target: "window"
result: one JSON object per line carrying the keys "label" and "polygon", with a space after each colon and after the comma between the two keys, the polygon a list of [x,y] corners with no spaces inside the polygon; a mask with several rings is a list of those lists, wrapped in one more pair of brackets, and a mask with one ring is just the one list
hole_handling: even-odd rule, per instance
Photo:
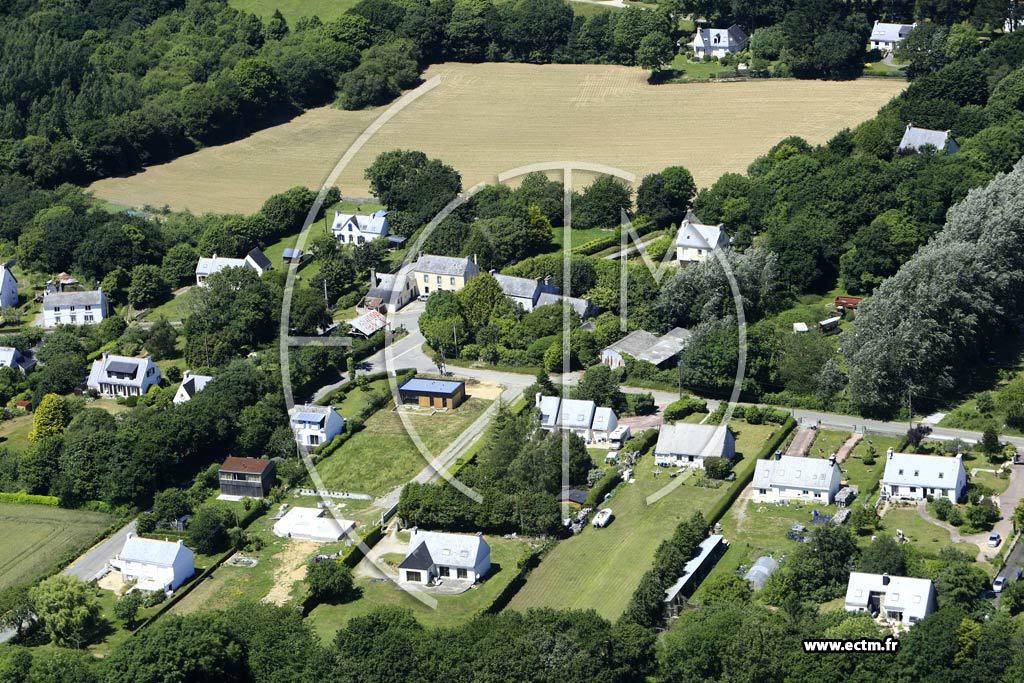
{"label": "window", "polygon": [[91,315],[86,315],[84,319],[86,323],[90,323],[94,322],[94,317]]}
{"label": "window", "polygon": [[450,575],[450,571],[449,567],[448,567],[443,566],[438,569],[439,576],[444,577],[449,577]]}
{"label": "window", "polygon": [[805,496],[809,494],[809,491],[807,490],[802,490],[802,495],[806,495]]}
{"label": "window", "polygon": [[86,305],[85,307],[85,311],[91,311],[92,308],[91,305]]}
{"label": "window", "polygon": [[450,277],[449,279],[451,287],[455,285],[455,277]]}
{"label": "window", "polygon": [[898,473],[899,475],[903,475],[904,474],[904,470],[903,469],[899,469]]}
{"label": "window", "polygon": [[54,313],[59,313],[61,309],[60,308],[59,306],[56,306],[52,308]]}
{"label": "window", "polygon": [[429,276],[428,274],[424,274],[423,277],[424,282],[429,282]]}
{"label": "window", "polygon": [[910,487],[910,493],[916,493],[917,491],[917,487]]}
{"label": "window", "polygon": [[458,568],[457,571],[457,578],[462,579],[467,579],[468,577],[468,573],[466,569],[462,568]]}
{"label": "window", "polygon": [[821,498],[821,493],[816,491],[814,494],[814,497],[817,498]]}
{"label": "window", "polygon": [[76,309],[77,308],[73,305],[71,306],[70,307],[70,311],[74,312]]}
{"label": "window", "polygon": [[421,572],[417,571],[410,571],[406,570],[406,580],[412,582],[422,582]]}
{"label": "window", "polygon": [[309,435],[309,445],[319,445],[320,439],[318,435]]}
{"label": "window", "polygon": [[761,488],[763,489],[759,489],[759,494],[762,495],[766,495],[767,492],[766,489]]}
{"label": "window", "polygon": [[439,285],[443,284],[442,283],[442,278],[439,274],[437,277],[436,275],[436,283]]}
{"label": "window", "polygon": [[944,478],[944,473],[940,472],[938,475],[939,480]]}
{"label": "window", "polygon": [[914,476],[916,477],[919,476],[919,470],[915,470],[914,472]]}

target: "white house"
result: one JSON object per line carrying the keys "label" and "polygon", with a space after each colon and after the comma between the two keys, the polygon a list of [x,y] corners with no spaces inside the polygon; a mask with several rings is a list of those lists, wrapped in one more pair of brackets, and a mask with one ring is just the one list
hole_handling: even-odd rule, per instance
{"label": "white house", "polygon": [[399,566],[401,580],[409,583],[428,584],[451,579],[476,583],[483,579],[491,569],[489,544],[479,535],[460,534],[422,531],[412,528],[409,545],[405,558]]}
{"label": "white house", "polygon": [[198,393],[202,391],[209,382],[213,379],[212,376],[199,375],[195,375],[186,369],[181,383],[173,399],[173,404],[180,404],[189,401]]}
{"label": "white house", "polygon": [[389,227],[386,210],[379,210],[370,215],[360,214],[348,214],[337,211],[331,229],[333,236],[342,243],[349,244],[363,244],[388,235]]}
{"label": "white house", "polygon": [[869,40],[870,48],[879,50],[885,53],[890,53],[894,51],[896,47],[916,26],[916,24],[900,24],[875,21]]}
{"label": "white house", "polygon": [[88,389],[108,397],[124,396],[124,397],[145,395],[152,386],[159,385],[161,378],[161,371],[150,357],[136,358],[112,355],[106,352],[101,357],[94,361],[87,382]]}
{"label": "white house", "polygon": [[302,445],[310,447],[315,447],[328,442],[332,440],[341,433],[344,427],[344,418],[332,407],[307,404],[293,407],[290,411],[290,422],[297,442]]}
{"label": "white house", "polygon": [[856,572],[851,572],[844,604],[846,612],[865,612],[908,627],[936,611],[936,594],[932,581],[928,579],[915,578]]}
{"label": "white house", "polygon": [[588,442],[597,441],[607,441],[618,426],[617,414],[609,407],[599,407],[591,400],[566,399],[556,396],[544,396],[538,393],[534,399],[540,413],[541,427],[547,431],[561,430],[573,432]]}
{"label": "white house", "polygon": [[293,507],[279,520],[273,525],[273,533],[278,537],[319,542],[333,542],[339,540],[355,527],[355,521],[340,519],[336,519],[323,509],[313,508]]}
{"label": "white house", "polygon": [[221,257],[215,254],[211,257],[200,257],[195,270],[197,285],[204,286],[207,278],[228,268],[249,268],[253,270],[260,276],[272,269],[272,263],[259,248],[255,248],[243,258],[231,258]]}
{"label": "white house", "polygon": [[927,147],[932,147],[938,152],[953,154],[957,152],[959,148],[958,143],[953,139],[949,130],[943,131],[921,128],[908,124],[901,140],[898,150],[899,154],[911,154],[916,153]]}
{"label": "white house", "polygon": [[0,309],[4,309],[18,305],[18,282],[5,263],[0,266]]}
{"label": "white house", "polygon": [[729,246],[729,238],[722,224],[710,225],[699,223],[696,217],[692,212],[688,211],[678,230],[676,241],[676,259],[682,265],[704,261],[716,249],[723,249]]}
{"label": "white house", "polygon": [[776,459],[760,460],[756,462],[752,486],[754,501],[761,503],[773,503],[783,501],[796,500],[827,505],[834,502],[835,495],[841,486],[841,472],[833,457],[828,459],[788,456],[784,455]]}
{"label": "white house", "polygon": [[680,353],[688,342],[691,334],[686,328],[676,327],[660,337],[644,330],[636,330],[619,340],[611,344],[602,351],[601,362],[614,369],[625,365],[625,356],[650,363],[660,368],[669,368],[675,365]]}
{"label": "white house", "polygon": [[398,273],[390,274],[379,274],[371,268],[371,283],[369,291],[360,304],[360,308],[378,311],[398,311],[417,297],[416,284],[407,267]]}
{"label": "white house", "polygon": [[702,28],[697,31],[692,44],[696,58],[702,58],[707,55],[718,58],[744,50],[749,42],[749,38],[739,25],[735,24],[727,28]]}
{"label": "white house", "polygon": [[732,461],[735,457],[735,436],[727,426],[721,426],[679,423],[661,425],[654,452],[656,465],[664,467],[679,466],[704,467],[704,460],[709,457],[720,457]]}
{"label": "white house", "polygon": [[122,582],[136,582],[132,590],[140,590],[169,592],[177,588],[192,576],[195,572],[193,552],[184,545],[183,541],[164,541],[138,537],[130,532],[120,553],[111,560],[110,565],[121,573]]}
{"label": "white house", "polygon": [[100,288],[94,291],[71,292],[51,291],[45,292],[43,296],[43,327],[49,329],[63,324],[78,325],[98,324],[107,317],[108,305],[106,296]]}
{"label": "white house", "polygon": [[557,289],[550,284],[550,277],[534,279],[503,275],[493,270],[490,273],[501,287],[505,295],[527,312],[533,311],[538,305],[538,300],[543,292],[558,293]]}
{"label": "white house", "polygon": [[960,454],[953,457],[896,453],[889,449],[883,476],[880,483],[882,497],[915,500],[921,500],[927,497],[935,498],[944,497],[955,503],[966,495],[967,481],[966,471]]}
{"label": "white house", "polygon": [[36,363],[35,358],[24,355],[14,347],[4,346],[0,348],[0,368],[5,367],[10,367],[19,370],[23,373],[35,367]]}

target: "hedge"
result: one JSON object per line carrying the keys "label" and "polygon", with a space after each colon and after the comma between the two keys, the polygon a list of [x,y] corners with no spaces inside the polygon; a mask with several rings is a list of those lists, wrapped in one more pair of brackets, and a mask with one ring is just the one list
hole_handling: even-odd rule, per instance
{"label": "hedge", "polygon": [[59,506],[59,499],[54,496],[29,494],[24,491],[13,493],[0,493],[0,503],[19,504],[32,504],[50,506]]}
{"label": "hedge", "polygon": [[594,486],[589,492],[584,507],[594,508],[603,501],[607,493],[611,491],[622,481],[620,473],[616,470],[612,470],[605,474]]}
{"label": "hedge", "polygon": [[[751,468],[735,481],[725,496],[708,511],[707,520],[709,524],[713,525],[720,520],[753,478],[756,467]],[[797,424],[793,417],[789,416],[772,438],[766,442],[756,456],[755,460],[765,459],[780,448]]]}
{"label": "hedge", "polygon": [[[350,381],[328,393],[316,401],[315,404],[323,406],[328,405],[344,397],[349,392],[372,382],[389,377],[390,373],[386,371],[357,376],[355,380]],[[417,374],[417,370],[412,368],[405,368],[395,371],[396,380],[400,383]]]}
{"label": "hedge", "polygon": [[525,584],[529,574],[538,566],[546,553],[555,545],[555,541],[550,541],[533,550],[520,561],[518,571],[511,581],[497,594],[490,604],[480,610],[479,615],[496,614],[503,610]]}
{"label": "hedge", "polygon": [[[608,236],[594,239],[572,248],[571,253],[587,256],[621,244],[621,226],[615,228]],[[657,226],[652,222],[643,221],[641,225],[633,227],[638,237],[658,230]]]}
{"label": "hedge", "polygon": [[666,406],[663,412],[663,417],[666,422],[681,420],[694,413],[708,413],[707,401],[694,397],[687,396],[679,399]]}

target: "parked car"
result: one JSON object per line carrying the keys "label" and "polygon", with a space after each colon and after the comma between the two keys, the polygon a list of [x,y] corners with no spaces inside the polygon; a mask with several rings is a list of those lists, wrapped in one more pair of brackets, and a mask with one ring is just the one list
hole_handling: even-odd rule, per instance
{"label": "parked car", "polygon": [[988,547],[995,548],[999,546],[1001,542],[1001,537],[999,533],[994,533],[989,536],[987,543]]}
{"label": "parked car", "polygon": [[998,593],[1002,593],[1003,589],[1006,582],[1006,578],[1002,576],[998,576],[994,581],[992,585],[993,592]]}

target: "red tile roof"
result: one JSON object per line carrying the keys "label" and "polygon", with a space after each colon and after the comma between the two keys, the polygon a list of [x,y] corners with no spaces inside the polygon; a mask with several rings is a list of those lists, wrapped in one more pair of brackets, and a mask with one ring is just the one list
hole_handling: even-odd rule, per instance
{"label": "red tile roof", "polygon": [[235,457],[233,456],[227,458],[221,466],[220,471],[248,473],[262,473],[272,465],[272,461],[263,459]]}

